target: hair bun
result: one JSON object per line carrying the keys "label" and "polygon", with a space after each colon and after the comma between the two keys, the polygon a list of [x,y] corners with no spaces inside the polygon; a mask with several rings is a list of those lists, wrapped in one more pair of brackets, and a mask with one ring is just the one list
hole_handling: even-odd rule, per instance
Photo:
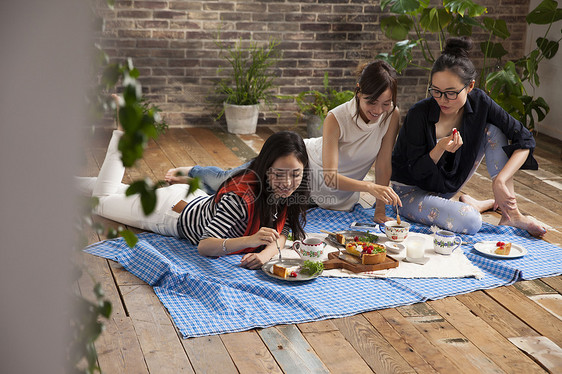
{"label": "hair bun", "polygon": [[469,58],[469,52],[472,48],[473,43],[470,39],[462,37],[464,38],[451,38],[446,41],[446,44],[442,54],[447,54],[456,57]]}

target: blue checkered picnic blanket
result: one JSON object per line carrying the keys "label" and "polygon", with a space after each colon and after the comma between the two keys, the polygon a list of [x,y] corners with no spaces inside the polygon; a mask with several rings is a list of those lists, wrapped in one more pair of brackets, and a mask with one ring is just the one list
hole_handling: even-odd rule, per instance
{"label": "blue checkered picnic blanket", "polygon": [[[106,240],[87,247],[86,252],[117,261],[127,270],[152,286],[156,294],[168,310],[184,338],[240,331],[283,324],[298,323],[348,316],[368,311],[410,304],[510,284],[518,280],[557,275],[562,273],[562,249],[546,242],[531,237],[523,230],[502,226],[495,226],[484,223],[482,230],[473,236],[461,235],[464,241],[474,243],[483,240],[498,240],[514,242],[527,248],[529,254],[519,259],[496,259],[484,256],[474,250],[472,244],[461,246],[467,257],[485,273],[484,278],[436,279],[376,279],[320,277],[308,282],[288,282],[272,278],[260,271],[247,270],[238,266],[242,255],[233,255],[210,259],[199,255],[195,247],[185,240],[148,233],[138,235],[139,240],[135,248],[129,248],[123,239]],[[375,211],[357,205],[352,212],[337,212],[317,208],[308,213],[306,232],[318,232],[322,229],[331,231],[347,229],[353,221],[370,222]],[[429,226],[412,223],[411,231],[430,234]],[[387,215],[394,215],[389,209]]]}

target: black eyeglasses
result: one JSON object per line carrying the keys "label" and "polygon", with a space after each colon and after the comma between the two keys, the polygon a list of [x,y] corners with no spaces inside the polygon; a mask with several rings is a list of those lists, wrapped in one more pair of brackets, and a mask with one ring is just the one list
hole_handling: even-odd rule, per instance
{"label": "black eyeglasses", "polygon": [[441,98],[444,94],[447,100],[453,100],[457,99],[459,93],[463,91],[470,83],[469,81],[463,88],[458,91],[441,91],[434,88],[429,88],[428,91],[431,96],[436,99]]}

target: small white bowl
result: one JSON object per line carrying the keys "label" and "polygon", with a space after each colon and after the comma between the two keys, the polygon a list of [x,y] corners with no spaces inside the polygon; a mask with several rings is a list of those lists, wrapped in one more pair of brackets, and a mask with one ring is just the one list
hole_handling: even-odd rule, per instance
{"label": "small white bowl", "polygon": [[387,251],[388,252],[397,254],[401,252],[406,248],[404,244],[390,241],[387,241],[385,244]]}

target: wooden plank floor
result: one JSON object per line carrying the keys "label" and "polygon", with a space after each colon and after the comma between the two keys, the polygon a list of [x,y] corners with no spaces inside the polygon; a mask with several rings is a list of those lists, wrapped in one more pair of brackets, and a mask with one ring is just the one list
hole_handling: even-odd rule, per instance
{"label": "wooden plank floor", "polygon": [[[414,305],[369,312],[346,318],[268,328],[199,338],[181,339],[168,313],[148,285],[126,271],[117,263],[84,253],[84,262],[88,271],[79,282],[80,291],[89,297],[94,281],[101,282],[108,298],[113,304],[114,311],[105,331],[96,343],[101,368],[107,373],[371,373],[562,373],[562,276],[551,277]],[[228,134],[221,128],[195,128],[171,129],[157,140],[150,142],[143,161],[135,168],[127,170],[125,182],[144,176],[157,180],[171,167],[200,164],[233,167],[254,156],[269,135],[285,127],[259,127],[257,134],[236,136]],[[538,171],[519,171],[515,178],[519,204],[524,213],[531,214],[552,228],[545,239],[560,246],[562,242],[562,163],[560,157],[561,141],[538,135],[536,155],[541,167]],[[101,130],[86,148],[85,176],[96,176],[103,159],[111,132]],[[483,165],[464,190],[478,198],[491,198],[491,182]],[[87,231],[89,243],[105,239],[94,231]],[[484,220],[496,224],[500,217],[494,213],[487,213]],[[97,221],[108,226],[116,223],[95,216]],[[362,205],[372,204],[373,199],[363,195]],[[303,128],[291,128],[302,134]]]}

